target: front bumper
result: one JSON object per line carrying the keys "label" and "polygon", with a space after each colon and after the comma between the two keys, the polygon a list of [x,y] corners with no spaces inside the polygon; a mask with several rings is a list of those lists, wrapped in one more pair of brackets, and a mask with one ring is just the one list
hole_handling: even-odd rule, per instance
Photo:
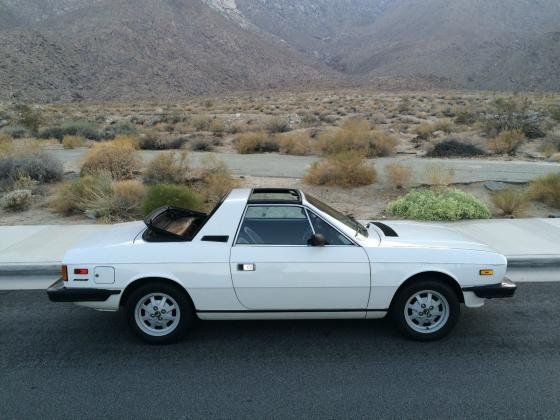
{"label": "front bumper", "polygon": [[486,285],[480,286],[466,287],[462,289],[465,292],[469,291],[474,293],[477,297],[490,299],[495,298],[505,298],[512,297],[515,293],[517,287],[512,281],[505,277],[502,282],[498,284]]}
{"label": "front bumper", "polygon": [[50,300],[54,302],[102,302],[107,300],[112,295],[116,295],[122,292],[119,290],[88,288],[66,288],[64,282],[61,277],[47,289],[47,294]]}

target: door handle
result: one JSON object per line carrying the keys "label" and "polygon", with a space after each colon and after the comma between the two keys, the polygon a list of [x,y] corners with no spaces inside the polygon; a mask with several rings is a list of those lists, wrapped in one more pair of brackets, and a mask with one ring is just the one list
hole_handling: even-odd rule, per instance
{"label": "door handle", "polygon": [[255,267],[256,268],[254,263],[246,263],[242,264],[238,264],[237,267],[238,271],[255,271]]}

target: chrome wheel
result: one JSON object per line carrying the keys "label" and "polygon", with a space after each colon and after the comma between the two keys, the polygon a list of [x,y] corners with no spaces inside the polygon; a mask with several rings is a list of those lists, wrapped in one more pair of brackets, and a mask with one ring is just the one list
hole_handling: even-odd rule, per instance
{"label": "chrome wheel", "polygon": [[164,336],[169,334],[175,330],[179,323],[181,314],[178,303],[170,296],[164,293],[151,293],[139,299],[136,305],[134,313],[136,322],[139,328],[148,335],[155,336]]}
{"label": "chrome wheel", "polygon": [[415,331],[421,333],[432,333],[441,329],[448,322],[450,310],[448,301],[442,294],[433,290],[421,290],[413,294],[406,303],[404,310],[404,314],[405,320],[409,327]]}

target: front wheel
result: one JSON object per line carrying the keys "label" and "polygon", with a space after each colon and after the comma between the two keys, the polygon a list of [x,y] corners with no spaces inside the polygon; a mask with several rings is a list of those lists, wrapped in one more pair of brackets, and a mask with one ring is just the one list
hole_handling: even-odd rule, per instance
{"label": "front wheel", "polygon": [[154,282],[140,287],[131,293],[127,301],[125,308],[128,322],[134,333],[146,342],[158,344],[165,344],[173,342],[183,337],[194,320],[194,311],[192,303],[184,291],[177,286],[161,282]]}
{"label": "front wheel", "polygon": [[444,283],[432,280],[423,280],[413,283],[399,291],[392,305],[390,314],[398,329],[406,336],[413,339],[423,341],[435,340],[443,337],[450,333],[458,321],[460,313],[460,304],[457,296],[453,289]]}

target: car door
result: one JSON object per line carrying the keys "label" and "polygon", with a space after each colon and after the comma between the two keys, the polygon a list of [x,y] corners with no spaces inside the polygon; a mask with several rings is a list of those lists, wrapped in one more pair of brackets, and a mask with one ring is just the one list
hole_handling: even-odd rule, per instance
{"label": "car door", "polygon": [[[283,311],[353,311],[366,310],[370,289],[370,270],[368,257],[363,249],[319,217],[299,205],[258,205],[248,205],[240,225],[235,242],[231,250],[230,263],[233,284],[240,303],[245,307],[252,310]],[[311,246],[306,243],[317,229],[322,229],[328,244],[324,246]],[[313,225],[310,221],[308,214],[312,215]]]}

